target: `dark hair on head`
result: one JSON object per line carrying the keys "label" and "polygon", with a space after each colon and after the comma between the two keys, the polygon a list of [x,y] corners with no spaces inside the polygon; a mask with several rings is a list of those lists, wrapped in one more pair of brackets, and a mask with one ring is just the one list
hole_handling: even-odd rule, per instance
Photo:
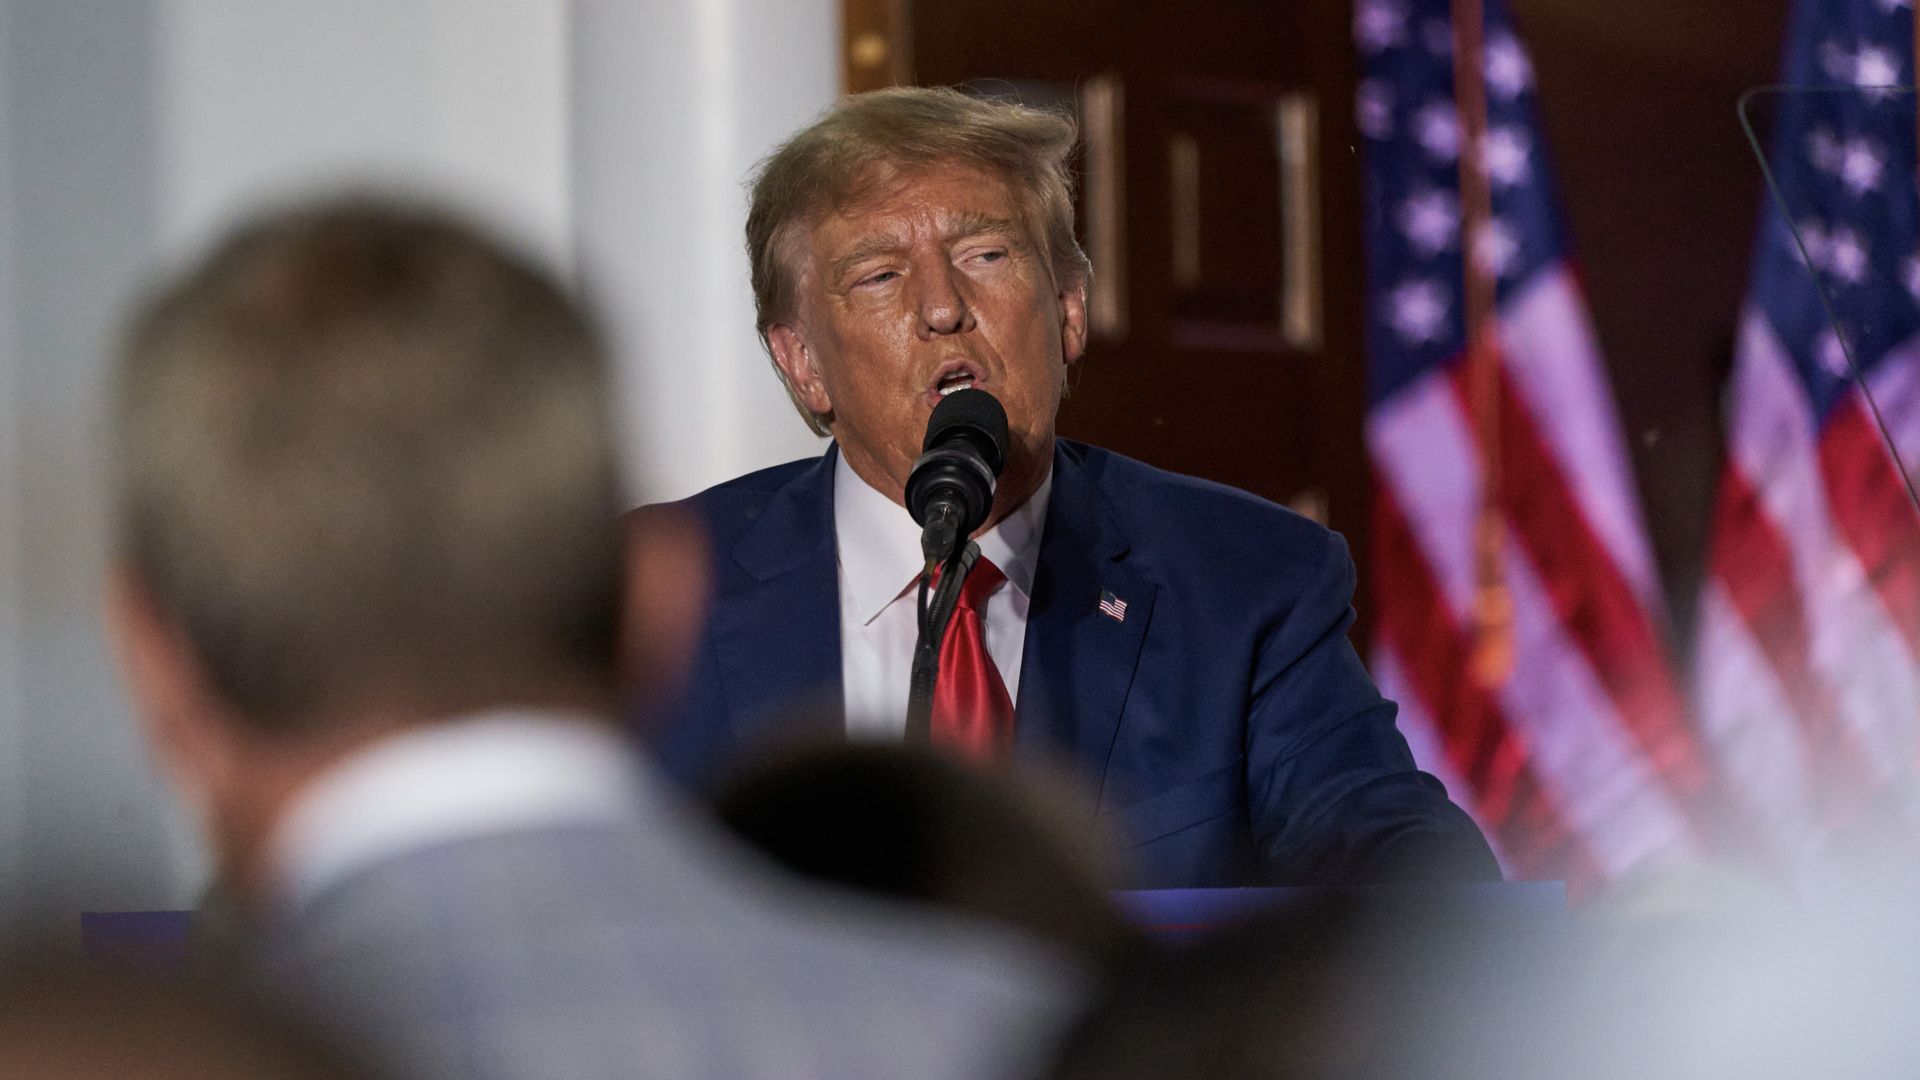
{"label": "dark hair on head", "polygon": [[739,776],[719,798],[720,816],[733,830],[780,864],[816,879],[991,921],[1063,947],[1093,966],[1113,966],[1130,959],[1139,938],[1109,897],[1120,881],[1119,860],[1100,840],[1090,800],[1083,805],[1057,782],[1026,772],[977,765],[899,746],[842,745],[793,750]]}
{"label": "dark hair on head", "polygon": [[447,714],[562,686],[611,690],[622,575],[618,474],[605,359],[598,335],[568,295],[536,265],[453,218],[422,206],[361,197],[275,212],[241,228],[155,295],[139,312],[117,368],[113,428],[119,553],[163,614],[178,624],[217,688],[241,716],[265,730],[294,731],[323,715],[369,709]]}

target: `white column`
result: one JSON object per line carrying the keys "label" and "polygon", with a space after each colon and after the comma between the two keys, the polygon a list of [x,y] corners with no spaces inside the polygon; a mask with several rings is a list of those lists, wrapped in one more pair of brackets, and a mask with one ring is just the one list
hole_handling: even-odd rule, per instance
{"label": "white column", "polygon": [[563,268],[571,262],[566,0],[210,0],[162,0],[160,68],[157,78],[160,128],[159,214],[169,250],[188,248],[262,202],[347,186],[423,193],[474,214]]}
{"label": "white column", "polygon": [[834,0],[576,0],[574,7],[574,161],[577,256],[622,358],[623,390],[638,499],[676,498],[751,469],[820,452],[822,444],[795,414],[757,342],[742,234],[747,206],[743,182],[756,161],[832,102],[837,90],[838,10]]}
{"label": "white column", "polygon": [[106,551],[105,446],[99,395],[126,298],[155,236],[152,121],[153,5],[142,0],[110,4],[17,4],[0,39],[0,80],[4,80],[6,182],[12,214],[4,246],[13,329],[5,365],[8,487],[0,491],[10,583],[9,695],[6,829],[18,896],[29,922],[44,930],[71,935],[79,911],[171,905],[183,900],[176,842],[183,830],[129,720],[107,659],[98,605]]}
{"label": "white column", "polygon": [[[22,616],[23,580],[20,473],[24,446],[19,437],[20,405],[18,390],[20,356],[14,298],[20,282],[16,257],[0,255],[0,933],[6,933],[21,905],[21,856],[24,846],[25,804],[21,763],[21,736],[25,719],[22,698],[24,628]],[[0,253],[15,252],[14,136],[10,119],[12,97],[7,79],[0,76]],[[14,41],[12,3],[0,3],[0,42]],[[7,55],[0,43],[0,70],[4,71]]]}

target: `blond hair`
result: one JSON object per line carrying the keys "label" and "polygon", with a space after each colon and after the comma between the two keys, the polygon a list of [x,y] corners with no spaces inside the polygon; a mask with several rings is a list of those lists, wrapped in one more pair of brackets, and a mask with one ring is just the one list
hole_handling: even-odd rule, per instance
{"label": "blond hair", "polygon": [[287,731],[335,711],[390,707],[444,713],[559,684],[611,688],[621,575],[616,441],[606,402],[609,380],[599,338],[571,300],[537,268],[459,223],[424,209],[360,199],[278,213],[241,229],[152,299],[138,315],[118,366],[113,404],[119,553],[166,615],[180,626],[216,687],[246,719]]}
{"label": "blond hair", "polygon": [[[1074,121],[1067,114],[970,96],[952,88],[894,88],[849,96],[781,146],[758,166],[752,179],[746,234],[759,335],[770,356],[769,327],[794,318],[798,234],[828,213],[854,202],[878,180],[938,165],[961,163],[979,167],[1004,180],[1020,209],[1024,225],[1042,250],[1056,285],[1081,286],[1091,278],[1091,265],[1075,237],[1070,158],[1078,134]],[[805,407],[788,383],[788,394],[816,434],[828,434],[824,421]]]}

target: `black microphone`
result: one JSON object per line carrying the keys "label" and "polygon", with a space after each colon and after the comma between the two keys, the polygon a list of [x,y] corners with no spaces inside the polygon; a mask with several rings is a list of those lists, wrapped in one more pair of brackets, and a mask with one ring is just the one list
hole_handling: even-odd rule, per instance
{"label": "black microphone", "polygon": [[1005,410],[993,395],[981,389],[967,388],[946,395],[932,411],[923,445],[923,453],[914,465],[906,484],[906,507],[923,529],[922,544],[929,571],[947,558],[989,517],[997,479],[1005,466],[1009,431]]}

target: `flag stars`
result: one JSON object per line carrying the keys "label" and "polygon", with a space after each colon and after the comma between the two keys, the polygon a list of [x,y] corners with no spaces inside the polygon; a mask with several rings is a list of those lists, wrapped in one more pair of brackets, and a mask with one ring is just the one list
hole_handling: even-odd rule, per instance
{"label": "flag stars", "polygon": [[1826,128],[1818,128],[1807,134],[1807,157],[1818,170],[1836,178],[1857,198],[1879,188],[1884,175],[1887,161],[1885,150],[1871,138],[1857,137],[1841,140]]}
{"label": "flag stars", "polygon": [[1886,163],[1884,155],[1871,141],[1863,138],[1850,140],[1842,151],[1837,171],[1843,183],[1855,197],[1859,197],[1879,187]]}
{"label": "flag stars", "polygon": [[1849,284],[1858,284],[1866,278],[1868,267],[1868,250],[1857,233],[1851,229],[1841,228],[1833,231],[1826,239],[1823,261],[1825,269],[1833,276]]}
{"label": "flag stars", "polygon": [[1828,232],[1818,220],[1807,220],[1797,225],[1794,231],[1806,261],[1814,270],[1824,272],[1831,278],[1848,285],[1859,285],[1868,276],[1870,251],[1858,232],[1846,227],[1836,227]]}
{"label": "flag stars", "polygon": [[1473,253],[1476,264],[1481,270],[1498,278],[1506,276],[1521,248],[1520,242],[1513,229],[1505,221],[1495,218],[1486,222],[1477,230],[1473,247]]}
{"label": "flag stars", "polygon": [[1524,133],[1513,127],[1497,127],[1487,132],[1482,141],[1481,158],[1489,180],[1497,186],[1507,188],[1517,186],[1526,180],[1530,172],[1531,142]]}
{"label": "flag stars", "polygon": [[1377,53],[1404,44],[1406,40],[1407,17],[1404,8],[1394,0],[1361,0],[1355,9],[1354,32],[1356,41],[1363,50],[1370,53]]}
{"label": "flag stars", "polygon": [[1377,79],[1371,79],[1361,83],[1356,92],[1356,124],[1364,135],[1374,140],[1384,140],[1391,136],[1393,129],[1393,93],[1390,86]]}
{"label": "flag stars", "polygon": [[1825,268],[1828,248],[1828,237],[1823,225],[1818,220],[1806,220],[1793,227],[1791,240],[1797,240],[1797,245],[1807,264],[1817,270]]}
{"label": "flag stars", "polygon": [[1437,282],[1425,279],[1413,279],[1398,285],[1389,296],[1389,322],[1407,345],[1429,344],[1438,341],[1448,327],[1449,311],[1449,295]]}
{"label": "flag stars", "polygon": [[1821,334],[1815,346],[1816,359],[1823,369],[1837,378],[1847,378],[1852,374],[1846,346],[1839,335],[1831,329]]}
{"label": "flag stars", "polygon": [[1900,63],[1889,50],[1875,46],[1868,46],[1859,50],[1853,61],[1852,79],[1855,85],[1863,87],[1882,87],[1899,83],[1901,71]]}
{"label": "flag stars", "polygon": [[1411,196],[1402,203],[1398,217],[1400,229],[1410,245],[1420,256],[1430,258],[1456,244],[1459,231],[1460,217],[1456,201],[1449,191],[1431,190]]}
{"label": "flag stars", "polygon": [[1902,281],[1909,292],[1916,300],[1920,302],[1920,256],[1908,256],[1902,263],[1901,275]]}
{"label": "flag stars", "polygon": [[1869,253],[1858,232],[1843,226],[1827,231],[1819,220],[1806,220],[1796,226],[1794,231],[1808,266],[1846,284],[1858,284],[1867,277]]}
{"label": "flag stars", "polygon": [[1502,35],[1491,40],[1486,46],[1484,71],[1487,84],[1494,94],[1505,100],[1514,100],[1531,87],[1533,78],[1532,66],[1524,50],[1516,39],[1510,35]]}
{"label": "flag stars", "polygon": [[1414,118],[1414,137],[1435,163],[1448,163],[1457,159],[1460,147],[1460,130],[1456,111],[1450,103],[1435,101],[1421,108]]}
{"label": "flag stars", "polygon": [[1858,87],[1889,87],[1900,83],[1902,68],[1900,59],[1892,50],[1868,43],[1857,50],[1851,50],[1839,42],[1829,41],[1821,49],[1822,65],[1828,76],[1835,79],[1849,82]]}

